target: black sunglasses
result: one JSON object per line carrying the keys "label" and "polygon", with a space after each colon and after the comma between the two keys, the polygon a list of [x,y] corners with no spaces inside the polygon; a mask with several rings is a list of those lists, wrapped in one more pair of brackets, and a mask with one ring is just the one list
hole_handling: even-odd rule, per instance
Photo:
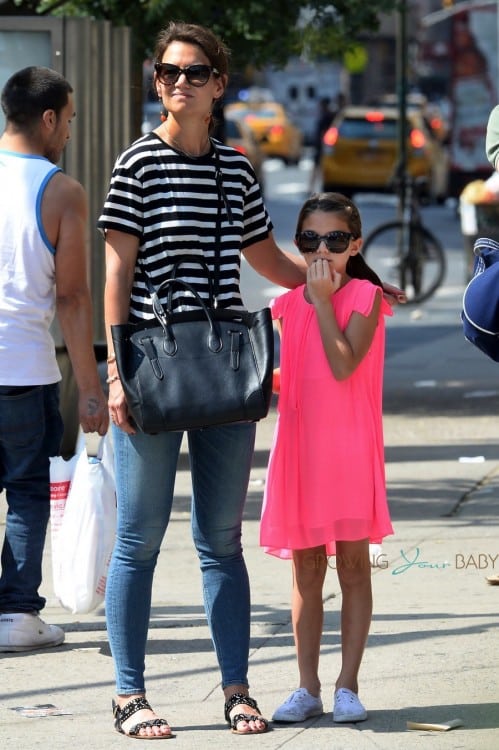
{"label": "black sunglasses", "polygon": [[165,85],[172,85],[177,82],[181,74],[184,74],[189,84],[199,88],[206,85],[212,73],[216,76],[220,75],[218,70],[215,67],[203,64],[196,64],[190,65],[184,68],[168,63],[156,62],[154,67],[158,80]]}
{"label": "black sunglasses", "polygon": [[304,254],[308,253],[312,253],[317,251],[322,241],[324,242],[329,252],[334,253],[342,253],[346,251],[351,240],[355,238],[353,233],[336,230],[329,232],[325,235],[320,235],[314,231],[310,230],[306,230],[296,234],[295,238],[299,251]]}

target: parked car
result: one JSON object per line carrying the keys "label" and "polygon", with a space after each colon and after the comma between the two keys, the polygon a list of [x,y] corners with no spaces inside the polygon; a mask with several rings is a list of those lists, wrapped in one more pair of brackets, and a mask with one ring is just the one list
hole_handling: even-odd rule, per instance
{"label": "parked car", "polygon": [[[449,131],[449,124],[442,108],[437,102],[430,102],[423,94],[415,93],[408,93],[406,101],[406,109],[412,111],[419,111],[432,135],[443,143],[448,139]],[[396,94],[386,94],[381,97],[379,105],[381,107],[398,108],[399,98]]]}
{"label": "parked car", "polygon": [[268,156],[282,159],[287,164],[297,164],[302,156],[303,146],[303,133],[289,118],[283,106],[277,102],[269,101],[249,101],[247,102],[238,102],[228,105],[225,109],[226,117],[241,119],[250,127],[258,141],[264,153]]}
{"label": "parked car", "polygon": [[226,113],[224,121],[224,139],[226,144],[236,149],[247,157],[253,167],[263,192],[264,186],[264,180],[263,167],[265,159],[265,155],[259,143],[251,129],[244,120],[227,116]]}
{"label": "parked car", "polygon": [[[367,107],[346,106],[335,118],[323,138],[323,154],[321,164],[324,189],[340,191],[349,194],[360,191],[393,192],[393,176],[398,159],[399,145],[398,135],[399,113],[397,108],[386,107],[375,109]],[[421,112],[411,108],[407,113],[407,166],[409,173],[415,177],[425,178],[427,185],[426,194],[441,203],[447,197],[449,162],[447,150],[443,144],[431,134]]]}

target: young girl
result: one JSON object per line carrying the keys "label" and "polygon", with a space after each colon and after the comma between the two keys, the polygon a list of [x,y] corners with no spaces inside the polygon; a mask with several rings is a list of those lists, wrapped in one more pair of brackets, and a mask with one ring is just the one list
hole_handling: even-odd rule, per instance
{"label": "young girl", "polygon": [[381,282],[361,257],[361,221],[357,207],[341,193],[313,194],[303,206],[298,219],[295,242],[308,267],[306,284],[272,301],[272,312],[281,332],[280,390],[277,427],[271,454],[262,516],[260,541],[266,552],[293,561],[292,621],[301,684],[274,713],[273,721],[296,722],[323,713],[318,666],[323,620],[322,590],[329,559],[334,554],[342,595],[341,623],[342,661],[334,692],[333,717],[336,722],[364,721],[368,715],[358,697],[358,673],[370,626],[372,602],[369,544],[393,533],[386,500],[382,422],[382,384],[384,353],[384,315],[391,315],[391,308],[383,297]]}

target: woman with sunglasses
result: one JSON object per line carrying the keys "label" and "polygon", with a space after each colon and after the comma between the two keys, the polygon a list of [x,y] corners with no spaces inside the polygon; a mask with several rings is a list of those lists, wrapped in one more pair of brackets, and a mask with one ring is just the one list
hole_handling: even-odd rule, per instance
{"label": "woman with sunglasses", "polygon": [[367,714],[358,697],[358,673],[370,626],[372,602],[369,544],[393,533],[386,500],[382,422],[382,386],[384,359],[384,317],[392,312],[382,293],[381,282],[361,257],[361,216],[352,201],[339,193],[313,194],[301,208],[294,242],[308,265],[306,285],[286,293],[272,302],[272,314],[281,332],[280,387],[276,433],[271,454],[262,513],[260,541],[266,552],[293,561],[292,621],[299,673],[299,686],[274,713],[273,721],[296,722],[324,713],[318,669],[323,620],[323,584],[330,559],[337,571],[342,595],[341,618],[342,663],[334,689],[333,718],[335,722],[365,721]]}
{"label": "woman with sunglasses", "polygon": [[[247,159],[235,150],[211,139],[213,105],[223,96],[228,77],[228,49],[211,31],[200,26],[175,21],[159,34],[155,54],[154,87],[167,116],[159,127],[137,140],[118,157],[99,224],[106,238],[105,329],[112,325],[155,318],[142,273],[146,273],[156,288],[173,274],[192,285],[206,302],[210,289],[206,265],[212,278],[219,277],[215,295],[218,306],[244,310],[240,289],[241,252],[256,270],[274,283],[291,289],[304,282],[306,268],[296,254],[285,255],[277,246],[255,174]],[[117,540],[107,581],[106,596],[107,625],[116,674],[117,696],[113,702],[115,730],[140,739],[166,739],[174,736],[165,718],[158,717],[145,698],[144,665],[155,563],[169,522],[182,432],[166,432],[151,436],[137,431],[130,420],[108,332],[108,363],[109,402],[115,448],[118,513]],[[233,732],[240,734],[260,734],[269,728],[254,699],[249,696],[247,675],[250,631],[250,597],[248,577],[241,546],[241,523],[252,461],[255,436],[255,424],[236,424],[187,432],[193,488],[192,530],[202,575],[205,608],[220,669],[225,702],[224,715]],[[190,310],[197,305],[181,287],[174,294],[175,306]]]}

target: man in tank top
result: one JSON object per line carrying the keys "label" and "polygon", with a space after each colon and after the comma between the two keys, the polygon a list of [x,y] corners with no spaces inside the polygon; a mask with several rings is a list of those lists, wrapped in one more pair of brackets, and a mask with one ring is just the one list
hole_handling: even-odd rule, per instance
{"label": "man in tank top", "polygon": [[2,90],[1,103],[7,124],[0,140],[0,346],[0,490],[5,490],[8,509],[1,559],[0,592],[0,651],[24,651],[58,645],[65,639],[62,628],[44,623],[38,616],[46,601],[38,592],[42,578],[42,559],[50,506],[49,457],[59,453],[63,427],[59,409],[59,371],[50,326],[56,314],[71,361],[78,390],[80,423],[85,432],[105,433],[108,426],[108,408],[100,382],[94,353],[90,295],[86,280],[86,243],[87,200],[83,187],[56,166],[69,139],[74,110],[72,87],[58,72],[44,67],[28,67],[12,75]]}

